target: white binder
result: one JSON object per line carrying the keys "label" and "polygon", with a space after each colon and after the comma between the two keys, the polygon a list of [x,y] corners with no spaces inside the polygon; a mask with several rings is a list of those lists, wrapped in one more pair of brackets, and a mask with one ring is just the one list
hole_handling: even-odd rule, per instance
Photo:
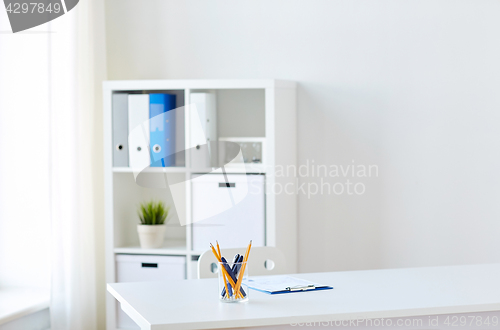
{"label": "white binder", "polygon": [[128,136],[128,94],[120,93],[114,93],[112,97],[112,117],[113,127],[112,125],[113,133],[113,167],[129,167]]}
{"label": "white binder", "polygon": [[148,122],[149,120],[149,94],[130,94],[128,97],[128,115],[129,135],[128,139],[129,143],[129,167],[141,170],[149,166],[151,162],[149,151],[149,147],[150,131]]}
{"label": "white binder", "polygon": [[208,148],[205,144],[212,142],[217,142],[217,134],[216,101],[215,94],[211,93],[191,93],[190,103],[195,105],[197,111],[193,113],[195,115],[191,118],[190,133],[190,138],[192,147],[191,150],[191,167],[197,169],[202,169],[216,166],[216,164],[211,164],[210,159],[217,160],[217,155],[210,155],[216,152],[216,148]]}

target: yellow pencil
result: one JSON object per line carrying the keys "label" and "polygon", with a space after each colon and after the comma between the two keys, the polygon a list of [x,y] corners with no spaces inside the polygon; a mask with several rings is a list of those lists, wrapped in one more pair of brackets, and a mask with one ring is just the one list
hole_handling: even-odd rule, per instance
{"label": "yellow pencil", "polygon": [[220,259],[221,257],[222,259],[222,257],[219,244],[218,241],[216,241],[218,254]]}
{"label": "yellow pencil", "polygon": [[215,249],[212,244],[210,244],[213,254],[214,254],[219,262],[221,261],[220,257]]}
{"label": "yellow pencil", "polygon": [[252,243],[252,241],[251,240],[248,246],[243,260],[243,264],[240,271],[239,277],[236,284],[235,291],[239,293],[240,288],[245,270],[247,262],[251,247]]}
{"label": "yellow pencil", "polygon": [[238,293],[242,282],[243,277],[246,267],[247,262],[251,247],[252,242],[251,240],[248,246],[243,260],[243,264],[241,269],[240,272],[239,277],[237,281],[235,290],[236,290]]}
{"label": "yellow pencil", "polygon": [[[227,284],[225,272],[222,272],[224,283],[226,295],[228,296],[228,298],[230,297]],[[216,241],[218,254],[221,259],[222,257],[219,244],[218,241]]]}

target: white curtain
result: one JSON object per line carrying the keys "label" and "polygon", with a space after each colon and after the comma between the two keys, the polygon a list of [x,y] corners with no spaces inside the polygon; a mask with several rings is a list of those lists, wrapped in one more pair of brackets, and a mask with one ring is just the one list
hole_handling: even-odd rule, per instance
{"label": "white curtain", "polygon": [[51,32],[49,39],[50,59],[50,166],[51,232],[52,236],[51,257],[52,274],[51,283],[51,330],[90,330],[104,327],[104,302],[103,263],[102,178],[102,112],[101,89],[102,81],[105,77],[104,18],[104,9],[103,0],[81,0],[75,8],[61,17],[49,23]]}

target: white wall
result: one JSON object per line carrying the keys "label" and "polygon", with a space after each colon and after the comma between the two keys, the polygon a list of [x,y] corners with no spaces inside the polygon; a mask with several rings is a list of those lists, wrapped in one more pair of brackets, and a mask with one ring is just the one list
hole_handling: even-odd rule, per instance
{"label": "white wall", "polygon": [[[366,184],[365,195],[331,195],[299,196],[299,252],[300,271],[314,271],[492,262],[500,262],[500,44],[498,39],[500,8],[499,1],[265,1],[182,1],[151,0],[140,3],[134,0],[107,0],[108,79],[221,78],[278,78],[298,81],[299,143],[299,162],[321,164],[377,164],[379,169],[379,177],[349,179]],[[302,178],[302,183],[318,182],[319,178]]]}

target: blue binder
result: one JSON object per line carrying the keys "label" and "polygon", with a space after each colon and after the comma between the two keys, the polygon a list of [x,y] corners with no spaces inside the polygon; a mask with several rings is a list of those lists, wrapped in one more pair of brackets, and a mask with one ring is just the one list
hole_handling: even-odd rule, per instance
{"label": "blue binder", "polygon": [[150,94],[150,135],[151,161],[151,167],[164,167],[175,166],[175,115],[175,111],[170,111],[176,108],[176,96],[168,94]]}

